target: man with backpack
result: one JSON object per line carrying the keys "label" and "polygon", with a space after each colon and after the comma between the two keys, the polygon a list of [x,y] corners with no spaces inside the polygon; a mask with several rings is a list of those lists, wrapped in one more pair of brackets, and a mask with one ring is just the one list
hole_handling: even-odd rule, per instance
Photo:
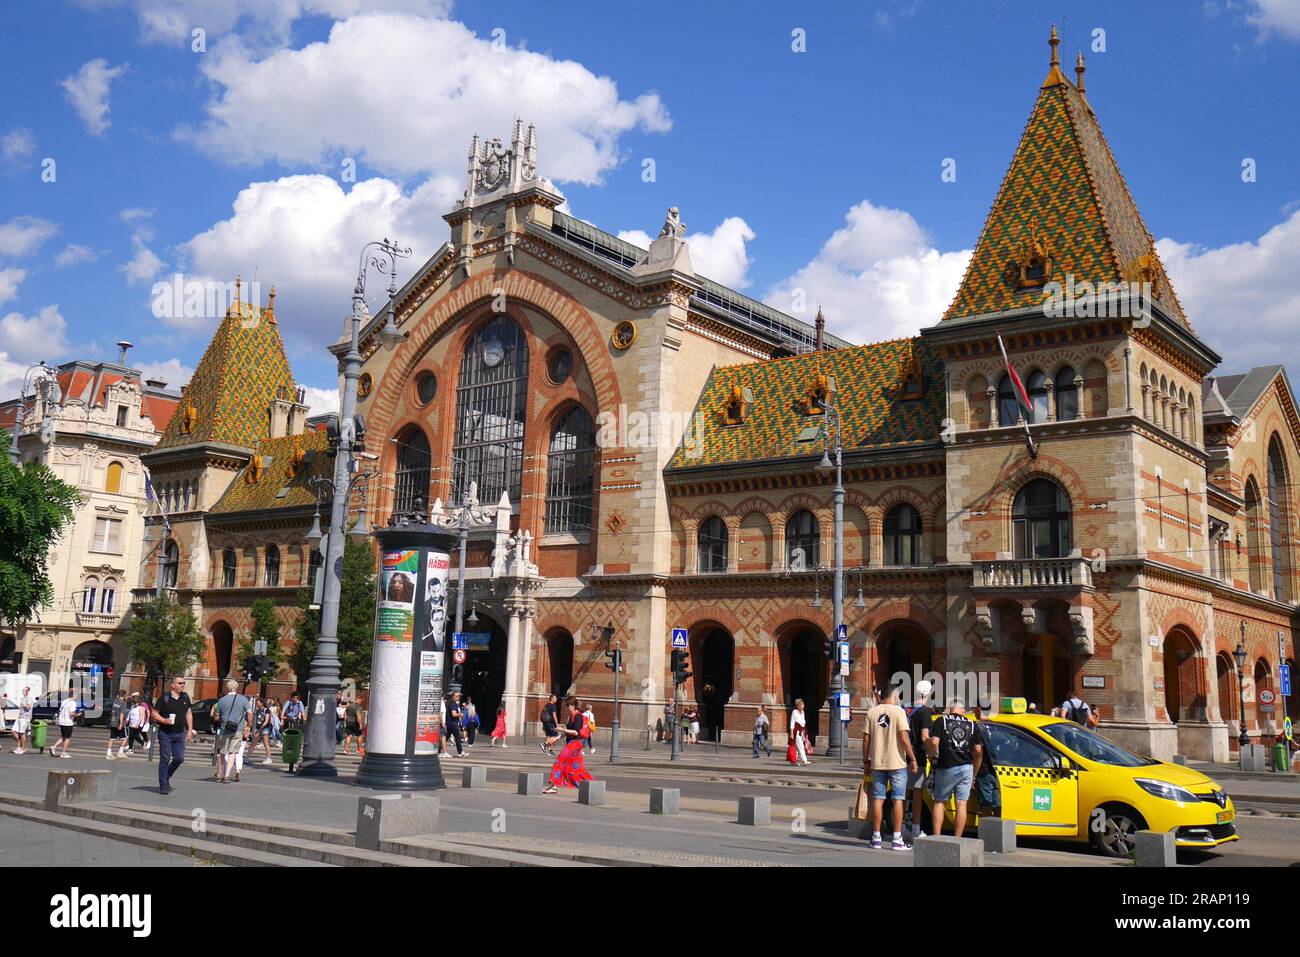
{"label": "man with backpack", "polygon": [[1092,709],[1083,699],[1077,687],[1072,694],[1061,706],[1060,713],[1064,719],[1072,721],[1085,727],[1093,727],[1096,723],[1093,717]]}
{"label": "man with backpack", "polygon": [[212,715],[217,733],[218,772],[215,780],[221,783],[227,783],[235,771],[236,756],[242,743],[246,729],[251,726],[251,699],[237,692],[239,684],[234,678],[226,682],[227,693],[215,703],[212,709]]}

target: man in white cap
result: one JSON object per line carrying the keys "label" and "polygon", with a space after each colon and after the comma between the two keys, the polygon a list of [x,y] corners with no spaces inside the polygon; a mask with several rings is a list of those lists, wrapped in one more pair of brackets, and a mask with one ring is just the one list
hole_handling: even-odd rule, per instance
{"label": "man in white cap", "polygon": [[932,688],[931,682],[923,679],[916,683],[914,702],[909,712],[909,724],[912,747],[917,759],[917,771],[908,773],[907,790],[911,796],[909,833],[913,838],[921,834],[921,823],[924,812],[923,796],[926,790],[927,758],[929,751],[927,743],[930,736],[934,715],[928,703]]}

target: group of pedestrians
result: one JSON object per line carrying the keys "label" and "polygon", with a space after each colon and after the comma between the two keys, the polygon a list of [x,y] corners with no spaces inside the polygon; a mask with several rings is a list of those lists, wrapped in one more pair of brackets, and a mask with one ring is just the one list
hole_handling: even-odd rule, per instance
{"label": "group of pedestrians", "polygon": [[[482,722],[477,707],[471,698],[456,690],[442,702],[443,755],[451,757],[450,745],[455,744],[455,757],[463,756],[475,743]],[[499,742],[506,747],[505,709],[503,705],[498,707],[495,721],[490,737],[490,746],[495,746]]]}

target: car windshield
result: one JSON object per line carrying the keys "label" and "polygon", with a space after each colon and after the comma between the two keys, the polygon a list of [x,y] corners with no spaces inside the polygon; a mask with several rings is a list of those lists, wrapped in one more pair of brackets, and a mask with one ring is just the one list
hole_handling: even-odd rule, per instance
{"label": "car windshield", "polygon": [[1160,763],[1152,759],[1134,754],[1070,720],[1040,725],[1040,730],[1067,748],[1084,758],[1103,764],[1125,767],[1140,767]]}

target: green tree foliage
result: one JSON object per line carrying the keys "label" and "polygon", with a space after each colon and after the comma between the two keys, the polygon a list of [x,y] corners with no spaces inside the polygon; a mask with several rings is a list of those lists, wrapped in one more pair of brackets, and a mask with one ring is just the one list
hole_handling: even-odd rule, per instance
{"label": "green tree foliage", "polygon": [[190,607],[181,603],[171,593],[165,592],[161,597],[132,604],[133,614],[124,640],[129,658],[149,672],[161,678],[185,673],[204,657],[207,642]]}
{"label": "green tree foliage", "polygon": [[275,602],[267,597],[254,601],[251,607],[252,626],[248,633],[239,639],[237,660],[240,664],[248,657],[254,654],[255,642],[261,640],[267,643],[266,655],[277,672],[289,658],[289,653],[280,640],[280,631]]}
{"label": "green tree foliage", "polygon": [[51,547],[73,520],[81,499],[75,487],[59,480],[50,469],[40,463],[28,463],[20,467],[13,464],[7,453],[11,437],[0,430],[0,620],[16,627],[28,621],[53,599],[53,588],[49,577],[48,558]]}
{"label": "green tree foliage", "polygon": [[[354,542],[349,536],[345,545],[338,631],[338,656],[340,660],[341,678],[353,678],[360,684],[369,683],[374,632],[376,593],[375,554],[369,544]],[[312,597],[311,589],[304,588],[299,594],[299,617],[295,627],[296,648],[289,658],[289,664],[297,676],[299,686],[305,689],[318,639],[319,611],[309,608]],[[320,574],[326,574],[327,569],[322,567]]]}

